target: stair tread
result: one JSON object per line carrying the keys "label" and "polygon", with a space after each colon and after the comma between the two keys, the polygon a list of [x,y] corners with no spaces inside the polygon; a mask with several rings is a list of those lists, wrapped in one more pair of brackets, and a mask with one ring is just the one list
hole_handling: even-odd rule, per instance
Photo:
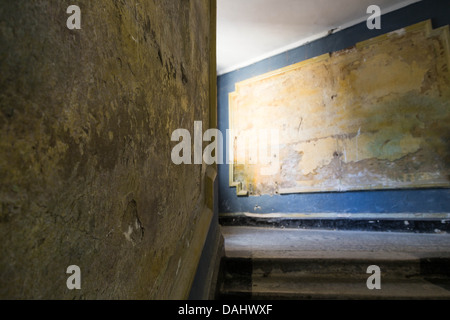
{"label": "stair tread", "polygon": [[[245,227],[223,227],[225,242],[225,276],[221,288],[221,297],[248,297],[264,299],[450,299],[450,234],[423,234],[375,232],[307,230]],[[381,290],[369,290],[365,284],[370,275],[365,272],[370,265],[378,265],[381,270]]]}
{"label": "stair tread", "polygon": [[381,232],[338,231],[318,230],[284,229],[244,227],[222,227],[223,234],[225,239],[225,247],[226,257],[237,258],[290,258],[301,257],[307,259],[327,259],[356,259],[375,260],[380,259],[391,260],[442,257],[450,258],[450,234],[421,234]]}

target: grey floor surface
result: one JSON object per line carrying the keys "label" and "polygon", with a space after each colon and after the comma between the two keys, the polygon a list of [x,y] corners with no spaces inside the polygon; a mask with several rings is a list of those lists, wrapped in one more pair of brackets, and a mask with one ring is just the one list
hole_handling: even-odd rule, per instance
{"label": "grey floor surface", "polygon": [[259,228],[251,227],[221,227],[225,240],[225,249],[227,257],[242,257],[263,258],[267,257],[284,258],[347,258],[352,259],[356,258],[365,259],[409,259],[442,257],[446,258],[450,257],[450,234],[425,234],[378,232],[338,231]]}

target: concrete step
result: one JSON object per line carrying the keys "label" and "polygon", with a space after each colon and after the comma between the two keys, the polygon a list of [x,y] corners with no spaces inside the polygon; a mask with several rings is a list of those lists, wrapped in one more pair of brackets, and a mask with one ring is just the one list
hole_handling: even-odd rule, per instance
{"label": "concrete step", "polygon": [[[224,277],[220,289],[220,298],[227,299],[398,299],[450,299],[450,235],[405,234],[383,233],[304,230],[288,230],[240,227],[225,227],[223,230],[226,256],[223,260]],[[371,275],[367,273],[367,268],[373,265],[379,266],[381,274],[381,289],[368,290],[366,282]]]}
{"label": "concrete step", "polygon": [[325,277],[321,276],[311,277],[263,277],[253,278],[249,284],[242,281],[225,281],[221,289],[221,299],[232,299],[279,300],[277,299],[288,300],[295,299],[299,300],[316,299],[339,300],[366,300],[387,299],[391,300],[398,299],[402,300],[407,299],[429,300],[450,299],[450,283],[449,279],[425,279],[421,278],[409,279],[383,279],[381,283],[381,289],[377,289],[369,290],[366,285],[366,279],[343,278],[335,277]]}
{"label": "concrete step", "polygon": [[[260,258],[251,259],[247,258],[225,258],[223,262],[225,274],[221,289],[221,298],[282,299],[450,299],[450,259],[446,258],[420,259],[388,259],[384,260],[342,259]],[[368,290],[366,283],[371,274],[366,273],[369,265],[377,265],[381,272],[381,290]]]}
{"label": "concrete step", "polygon": [[301,258],[224,258],[223,263],[225,269],[230,276],[238,277],[241,276],[246,277],[251,274],[254,279],[259,277],[264,278],[272,277],[283,278],[320,277],[335,277],[339,275],[352,279],[366,279],[370,275],[367,272],[368,267],[374,265],[379,267],[382,275],[383,279],[409,279],[417,277],[440,278],[450,278],[450,258],[398,259],[352,259],[346,258],[340,259],[334,258],[330,259],[326,258],[321,259]]}

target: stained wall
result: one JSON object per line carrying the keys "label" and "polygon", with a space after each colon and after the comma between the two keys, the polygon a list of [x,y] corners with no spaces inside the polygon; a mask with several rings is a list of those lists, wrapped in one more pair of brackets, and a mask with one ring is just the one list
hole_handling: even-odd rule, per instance
{"label": "stained wall", "polygon": [[[69,30],[66,26],[68,1],[2,1],[0,8],[0,153],[0,298],[101,299],[158,299],[187,297],[188,284],[196,270],[185,272],[193,263],[189,259],[201,252],[202,241],[194,241],[197,226],[203,222],[205,165],[175,166],[171,160],[171,133],[178,128],[186,128],[193,134],[193,121],[203,121],[206,128],[209,123],[210,2],[206,0],[138,1],[134,0],[90,1],[81,0],[76,3],[81,8],[81,30]],[[81,269],[82,289],[70,291],[66,286],[66,267],[77,264]]]}
{"label": "stained wall", "polygon": [[[431,20],[423,22],[359,43],[353,48],[316,57],[236,84],[236,91],[230,95],[230,125],[235,148],[233,178],[252,195],[263,194],[360,190],[431,187],[450,187],[450,160],[447,124],[450,120],[450,34],[448,26],[432,30]],[[245,147],[246,139],[259,133],[251,144],[254,165],[239,151]],[[274,128],[277,142],[272,144],[274,137],[262,136],[261,132]],[[264,170],[265,162],[270,162],[271,171]]]}

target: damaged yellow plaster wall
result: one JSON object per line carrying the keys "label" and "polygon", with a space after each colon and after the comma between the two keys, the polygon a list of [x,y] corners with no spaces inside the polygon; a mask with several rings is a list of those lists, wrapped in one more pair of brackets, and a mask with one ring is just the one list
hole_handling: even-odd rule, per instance
{"label": "damaged yellow plaster wall", "polygon": [[[433,30],[430,20],[362,42],[349,49],[321,56],[238,83],[235,92],[230,94],[230,121],[232,148],[237,150],[251,131],[274,129],[279,131],[279,143],[271,148],[279,150],[279,170],[275,175],[265,176],[260,174],[263,163],[251,164],[243,154],[238,158],[236,154],[230,167],[230,186],[238,186],[240,194],[259,195],[263,194],[428,187],[448,187],[450,174],[450,129],[448,125],[450,119],[449,26]],[[258,141],[257,145],[251,143],[253,149],[257,149],[269,141]]]}

